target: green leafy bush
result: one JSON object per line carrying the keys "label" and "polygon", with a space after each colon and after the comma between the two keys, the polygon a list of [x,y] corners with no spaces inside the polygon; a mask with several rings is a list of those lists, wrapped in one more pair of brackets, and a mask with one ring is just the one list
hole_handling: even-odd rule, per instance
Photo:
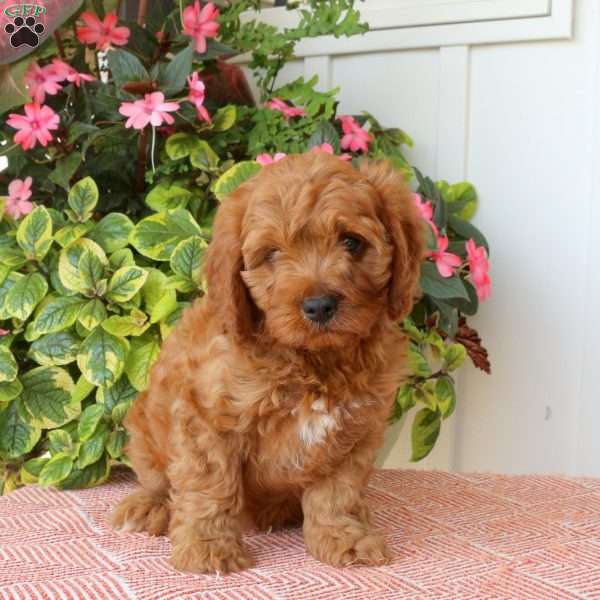
{"label": "green leafy bush", "polygon": [[[148,374],[162,343],[192,299],[205,292],[201,266],[218,202],[280,153],[349,151],[347,158],[357,162],[364,157],[388,159],[415,184],[415,201],[430,224],[431,255],[423,264],[421,284],[424,295],[403,327],[410,340],[411,377],[399,391],[391,420],[400,419],[415,406],[419,409],[413,421],[413,460],[420,460],[432,450],[444,419],[452,414],[456,401],[452,374],[468,356],[483,370],[490,370],[479,336],[465,323],[489,292],[486,240],[470,222],[477,206],[477,194],[470,183],[434,182],[409,165],[402,150],[413,142],[402,130],[385,128],[368,112],[339,120],[335,90],[316,91],[317,79],[300,79],[276,89],[276,77],[301,37],[324,34],[349,35],[365,31],[351,0],[324,3],[314,0],[303,10],[297,27],[280,32],[256,21],[242,23],[240,14],[257,3],[246,0],[224,9],[219,18],[221,40],[208,39],[205,53],[199,54],[181,26],[179,3],[162,3],[143,26],[128,21],[129,42],[106,52],[106,63],[78,41],[76,15],[42,49],[12,67],[13,84],[34,96],[35,88],[22,89],[22,73],[40,67],[45,78],[57,77],[52,65],[70,65],[76,73],[96,76],[95,81],[64,81],[38,105],[17,95],[2,111],[23,116],[22,104],[37,112],[47,106],[58,118],[46,147],[37,143],[31,148],[15,135],[19,118],[0,119],[3,153],[9,160],[0,180],[9,194],[0,204],[0,457],[3,491],[32,482],[64,488],[91,486],[106,480],[114,462],[127,462],[123,450],[128,436],[121,423],[138,392],[147,386]],[[125,127],[124,106],[134,111],[158,89],[164,96],[160,126]],[[221,57],[250,51],[262,98],[257,106],[250,100],[241,72],[220,61]],[[192,99],[190,76],[199,71],[207,95]],[[348,136],[362,139],[362,147],[353,151]],[[293,117],[272,105],[275,100],[295,112]],[[103,3],[93,2],[99,19],[105,18]]]}

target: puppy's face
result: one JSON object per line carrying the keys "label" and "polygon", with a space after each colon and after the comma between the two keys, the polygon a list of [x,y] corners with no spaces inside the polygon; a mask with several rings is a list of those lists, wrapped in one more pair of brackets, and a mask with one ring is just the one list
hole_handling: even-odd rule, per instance
{"label": "puppy's face", "polygon": [[[282,345],[313,350],[342,347],[359,338],[367,337],[377,321],[390,315],[397,318],[411,306],[422,249],[420,227],[410,195],[397,175],[386,166],[360,172],[334,157],[317,154],[289,157],[265,169],[241,192],[224,202],[238,203],[239,229],[240,275],[247,290],[246,300],[253,305],[253,321],[260,320],[265,333]],[[214,242],[218,241],[219,229],[216,225]]]}

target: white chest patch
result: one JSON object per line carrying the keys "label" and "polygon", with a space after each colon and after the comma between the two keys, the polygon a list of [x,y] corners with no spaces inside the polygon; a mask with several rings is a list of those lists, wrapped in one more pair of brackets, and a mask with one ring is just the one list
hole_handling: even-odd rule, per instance
{"label": "white chest patch", "polygon": [[332,413],[326,412],[326,404],[325,400],[320,398],[314,402],[311,407],[312,411],[310,416],[303,418],[298,425],[299,436],[302,442],[307,446],[312,446],[317,445],[323,442],[329,432],[339,428],[339,409],[336,408]]}

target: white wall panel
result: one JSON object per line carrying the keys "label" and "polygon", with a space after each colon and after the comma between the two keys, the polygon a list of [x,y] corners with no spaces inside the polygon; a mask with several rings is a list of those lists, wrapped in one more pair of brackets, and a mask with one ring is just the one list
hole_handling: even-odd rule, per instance
{"label": "white wall panel", "polygon": [[[600,476],[600,199],[600,4],[595,0],[553,0],[550,5],[493,0],[485,8],[542,11],[527,18],[498,18],[479,22],[413,26],[376,31],[359,38],[310,40],[298,48],[305,65],[293,65],[288,75],[319,73],[324,84],[341,85],[341,113],[355,113],[367,109],[387,125],[404,127],[417,144],[409,154],[410,161],[438,178],[472,180],[480,191],[481,207],[475,221],[490,239],[493,294],[474,321],[490,351],[494,375],[489,377],[470,367],[460,372],[458,410],[434,454],[421,466],[472,471],[578,473]],[[404,423],[390,431],[381,460],[387,466],[408,466],[410,428]],[[420,3],[423,15],[440,3],[455,11],[460,3],[474,22],[485,0],[466,0],[428,0]],[[367,8],[384,9],[389,0],[369,0]],[[389,8],[420,6],[412,0],[402,0]]]}
{"label": "white wall panel", "polygon": [[415,148],[407,150],[407,157],[430,173],[436,168],[436,151],[439,84],[439,50],[419,50],[414,51],[379,53],[333,58],[332,84],[341,87],[340,97],[340,112],[354,114],[366,110],[372,113],[385,125],[402,127],[417,141]]}
{"label": "white wall panel", "polygon": [[[585,318],[591,301],[585,281],[597,287],[598,271],[586,273],[587,255],[594,242],[588,238],[590,207],[599,201],[591,196],[592,176],[598,162],[592,154],[592,129],[599,100],[593,87],[597,56],[598,18],[590,2],[580,4],[575,41],[567,43],[529,44],[472,48],[468,177],[477,184],[483,202],[476,220],[491,241],[494,288],[492,299],[483,307],[477,324],[491,351],[494,373],[491,379],[471,371],[462,378],[456,465],[460,470],[495,470],[515,472],[574,472],[579,432],[578,414],[584,399],[579,383],[593,365],[584,365],[584,333],[599,322]],[[588,440],[600,433],[600,407],[596,404],[594,419],[586,434]],[[586,469],[600,474],[600,454],[587,462]]]}

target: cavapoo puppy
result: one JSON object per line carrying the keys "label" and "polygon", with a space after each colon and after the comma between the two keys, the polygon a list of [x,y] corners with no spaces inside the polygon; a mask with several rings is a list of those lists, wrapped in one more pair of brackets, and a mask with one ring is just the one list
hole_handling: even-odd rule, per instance
{"label": "cavapoo puppy", "polygon": [[308,551],[319,560],[337,566],[354,564],[379,565],[390,559],[383,537],[373,528],[363,493],[386,427],[396,391],[406,371],[406,342],[397,323],[412,310],[423,252],[423,223],[401,176],[387,163],[365,163],[358,169],[328,154],[310,153],[286,158],[265,168],[226,199],[219,208],[205,262],[209,293],[191,306],[166,341],[151,374],[149,389],[136,400],[126,421],[131,436],[127,452],[142,487],[119,503],[111,518],[115,528],[171,536],[173,565],[180,570],[206,573],[239,571],[253,564],[242,543],[242,528],[248,517],[261,529],[301,523]]}

